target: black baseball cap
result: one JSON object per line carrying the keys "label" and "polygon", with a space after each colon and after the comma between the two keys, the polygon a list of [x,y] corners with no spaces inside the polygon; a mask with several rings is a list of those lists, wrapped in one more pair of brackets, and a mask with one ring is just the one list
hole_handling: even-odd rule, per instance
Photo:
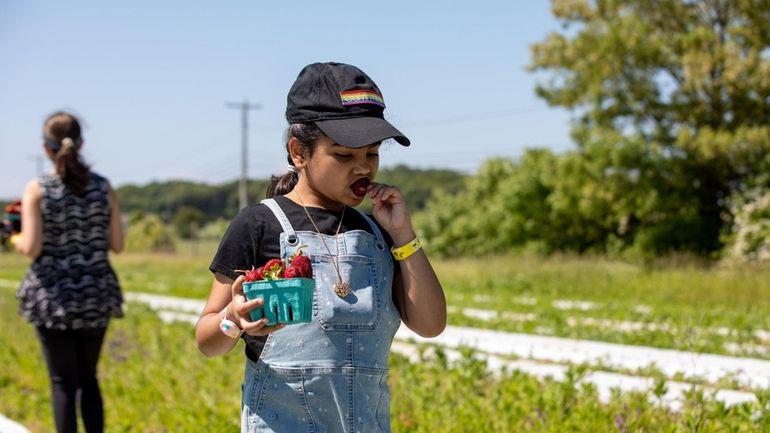
{"label": "black baseball cap", "polygon": [[287,99],[286,118],[289,123],[301,123],[314,122],[322,132],[337,143],[346,147],[357,148],[368,146],[391,137],[403,146],[410,146],[410,140],[392,125],[384,119],[385,104],[381,92],[373,80],[357,67],[342,63],[328,62],[311,64],[303,68],[289,91]]}

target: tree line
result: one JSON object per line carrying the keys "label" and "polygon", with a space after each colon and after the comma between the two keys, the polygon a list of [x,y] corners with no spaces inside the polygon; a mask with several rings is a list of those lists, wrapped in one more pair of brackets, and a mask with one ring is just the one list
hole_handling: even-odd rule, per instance
{"label": "tree line", "polygon": [[[129,222],[147,221],[148,215],[152,215],[158,219],[150,219],[153,229],[146,229],[158,231],[161,224],[171,224],[182,238],[188,238],[193,235],[192,231],[218,220],[230,220],[239,212],[238,182],[234,181],[215,185],[186,181],[151,182],[145,185],[124,185],[115,189],[123,212],[129,215]],[[377,181],[399,186],[412,210],[418,212],[424,209],[433,193],[440,191],[450,194],[455,194],[462,188],[465,175],[457,171],[446,169],[423,169],[413,168],[403,165],[398,165],[394,167],[381,169],[377,176]],[[265,197],[265,192],[269,183],[267,179],[249,180],[247,188],[250,203],[256,203]],[[365,212],[370,211],[370,203],[366,201],[358,208]]]}

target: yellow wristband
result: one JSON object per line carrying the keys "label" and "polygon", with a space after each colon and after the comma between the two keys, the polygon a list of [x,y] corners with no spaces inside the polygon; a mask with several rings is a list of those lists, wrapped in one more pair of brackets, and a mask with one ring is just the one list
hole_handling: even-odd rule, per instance
{"label": "yellow wristband", "polygon": [[422,244],[416,236],[413,240],[402,246],[398,247],[392,247],[390,251],[395,259],[395,260],[400,261],[405,259],[409,257],[416,252],[422,248]]}

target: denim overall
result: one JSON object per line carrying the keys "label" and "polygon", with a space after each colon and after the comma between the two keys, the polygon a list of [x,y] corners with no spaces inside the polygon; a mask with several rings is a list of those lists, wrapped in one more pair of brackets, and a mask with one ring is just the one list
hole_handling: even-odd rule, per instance
{"label": "denim overall", "polygon": [[[363,215],[376,235],[360,230],[354,230],[333,236],[307,231],[294,231],[286,216],[274,200],[268,199],[262,202],[272,210],[282,225],[283,232],[280,236],[281,258],[285,260],[300,246],[311,259],[316,286],[313,299],[313,318],[311,322],[288,326],[269,335],[257,363],[247,360],[243,389],[242,432],[302,433],[307,432],[390,432],[390,394],[387,382],[388,356],[393,338],[400,324],[400,316],[392,300],[393,262],[380,230],[370,218]],[[330,252],[338,255],[339,269],[342,279],[350,284],[351,293],[342,299],[332,291],[337,275]]]}

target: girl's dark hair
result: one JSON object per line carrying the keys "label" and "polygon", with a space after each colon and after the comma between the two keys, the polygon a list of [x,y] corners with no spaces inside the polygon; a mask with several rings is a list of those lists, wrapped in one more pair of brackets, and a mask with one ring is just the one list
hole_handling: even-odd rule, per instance
{"label": "girl's dark hair", "polygon": [[[286,139],[287,161],[290,166],[293,166],[293,162],[289,153],[288,141],[293,137],[302,144],[310,157],[313,153],[317,140],[323,136],[323,132],[312,122],[307,123],[298,123],[290,124],[286,132]],[[298,174],[288,170],[286,174],[275,176],[271,176],[271,182],[267,188],[266,195],[269,198],[286,194],[294,188],[298,181]]]}
{"label": "girl's dark hair", "polygon": [[83,195],[90,180],[90,174],[89,167],[80,158],[79,150],[82,143],[81,127],[77,118],[70,113],[59,111],[49,116],[44,123],[43,132],[45,144],[53,154],[53,160],[56,172],[64,183],[77,195]]}

